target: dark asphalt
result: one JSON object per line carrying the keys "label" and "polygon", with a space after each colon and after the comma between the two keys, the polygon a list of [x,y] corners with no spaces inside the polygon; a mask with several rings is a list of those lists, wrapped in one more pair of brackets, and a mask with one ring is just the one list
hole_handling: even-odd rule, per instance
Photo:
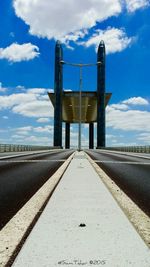
{"label": "dark asphalt", "polygon": [[88,150],[86,151],[96,162],[109,176],[131,199],[150,217],[150,159],[139,158],[134,155],[130,156],[121,154],[114,153],[107,151],[92,151]]}
{"label": "dark asphalt", "polygon": [[2,229],[5,225],[16,213],[36,192],[54,173],[72,153],[74,150],[64,150],[59,152],[48,152],[31,155],[10,158],[0,160],[0,229]]}

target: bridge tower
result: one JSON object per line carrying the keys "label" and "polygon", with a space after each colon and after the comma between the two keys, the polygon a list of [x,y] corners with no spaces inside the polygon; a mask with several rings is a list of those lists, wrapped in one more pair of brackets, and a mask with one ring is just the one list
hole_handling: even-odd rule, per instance
{"label": "bridge tower", "polygon": [[[65,148],[70,148],[70,123],[89,123],[89,148],[92,149],[94,148],[94,123],[97,123],[97,148],[101,148],[105,147],[105,109],[111,97],[111,93],[106,93],[105,90],[105,45],[103,41],[101,41],[98,48],[97,57],[97,62],[93,64],[76,64],[70,63],[63,61],[63,52],[61,44],[58,40],[55,47],[55,64],[54,87],[54,93],[48,93],[50,99],[54,107],[54,147],[58,147],[62,148],[62,122],[66,123],[65,124]],[[80,74],[81,72],[81,68],[85,66],[97,66],[97,91],[82,91],[82,86],[79,91],[70,91],[72,92],[63,91],[63,65],[65,64],[80,67]],[[81,81],[82,74],[80,78]]]}
{"label": "bridge tower", "polygon": [[101,41],[98,48],[97,61],[97,62],[101,62],[101,64],[97,64],[97,148],[100,148],[105,147],[105,105],[106,107],[105,98],[105,45],[103,41]]}
{"label": "bridge tower", "polygon": [[58,40],[56,43],[55,50],[55,67],[54,86],[55,101],[54,108],[54,146],[57,147],[62,147],[62,97],[63,85],[63,81],[62,64],[60,64],[60,62],[63,58],[63,53],[61,44]]}

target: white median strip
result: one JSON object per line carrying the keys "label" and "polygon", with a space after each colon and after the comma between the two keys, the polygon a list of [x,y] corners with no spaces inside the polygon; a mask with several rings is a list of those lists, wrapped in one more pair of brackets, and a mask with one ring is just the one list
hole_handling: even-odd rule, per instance
{"label": "white median strip", "polygon": [[[149,248],[150,248],[150,219],[134,202],[124,193],[108,175],[87,155],[87,157],[90,162],[95,169],[98,174],[104,183],[112,194],[114,198],[115,198],[119,205],[132,223]],[[100,161],[95,161],[98,162]]]}
{"label": "white median strip", "polygon": [[0,234],[0,267],[4,267],[10,261],[12,257],[19,245],[26,236],[27,231],[29,230],[31,225],[38,214],[41,213],[42,208],[48,199],[58,183],[67,167],[72,159],[74,152],[63,164],[37,192],[23,207],[6,225],[1,231]]}

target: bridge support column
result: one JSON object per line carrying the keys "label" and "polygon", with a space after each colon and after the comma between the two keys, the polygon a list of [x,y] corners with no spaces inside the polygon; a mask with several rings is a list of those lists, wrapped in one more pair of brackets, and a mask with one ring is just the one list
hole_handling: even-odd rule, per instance
{"label": "bridge support column", "polygon": [[70,123],[66,123],[65,126],[65,148],[68,149],[70,148]]}
{"label": "bridge support column", "polygon": [[101,62],[101,64],[97,64],[97,148],[100,148],[105,147],[105,45],[103,41],[101,41],[98,48],[97,62]]}
{"label": "bridge support column", "polygon": [[60,62],[63,58],[63,53],[61,45],[59,41],[56,42],[55,53],[55,68],[54,87],[55,98],[54,115],[54,146],[62,148],[62,96],[63,84],[62,65]]}
{"label": "bridge support column", "polygon": [[89,123],[89,149],[93,149],[94,147],[94,123]]}

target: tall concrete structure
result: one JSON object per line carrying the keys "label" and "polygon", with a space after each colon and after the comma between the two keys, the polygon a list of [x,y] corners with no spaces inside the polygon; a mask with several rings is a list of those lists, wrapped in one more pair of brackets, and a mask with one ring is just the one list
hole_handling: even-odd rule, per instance
{"label": "tall concrete structure", "polygon": [[101,62],[101,64],[97,64],[97,148],[105,147],[105,45],[103,41],[101,41],[98,48],[97,61],[97,62]]}
{"label": "tall concrete structure", "polygon": [[89,149],[93,149],[94,147],[94,123],[92,122],[90,123],[89,124]]}
{"label": "tall concrete structure", "polygon": [[55,68],[54,87],[55,97],[54,116],[54,146],[58,147],[62,147],[62,99],[63,83],[62,64],[60,64],[60,63],[63,58],[63,54],[62,47],[59,41],[57,41],[55,49]]}
{"label": "tall concrete structure", "polygon": [[[89,148],[92,149],[94,148],[94,123],[97,123],[97,148],[101,148],[105,147],[105,109],[108,102],[111,96],[111,93],[105,93],[105,45],[103,41],[100,42],[98,49],[97,59],[97,63],[91,65],[97,65],[97,91],[73,91],[69,92],[67,91],[63,91],[63,64],[66,64],[63,60],[63,53],[61,43],[57,40],[55,50],[55,64],[54,93],[48,93],[50,99],[54,107],[54,147],[62,147],[62,122],[65,122],[65,148],[70,148],[70,123],[89,123]],[[82,112],[79,115],[79,109]],[[79,107],[79,103],[81,103],[81,107]]]}

